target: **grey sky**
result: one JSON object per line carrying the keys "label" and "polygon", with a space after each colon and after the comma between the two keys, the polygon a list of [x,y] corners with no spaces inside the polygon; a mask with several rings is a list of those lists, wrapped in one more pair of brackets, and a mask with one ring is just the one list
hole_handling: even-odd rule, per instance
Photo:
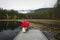
{"label": "grey sky", "polygon": [[47,8],[54,7],[54,6],[57,1],[58,0],[0,0],[0,8],[9,9],[22,10],[27,10],[32,9],[30,10],[41,8]]}

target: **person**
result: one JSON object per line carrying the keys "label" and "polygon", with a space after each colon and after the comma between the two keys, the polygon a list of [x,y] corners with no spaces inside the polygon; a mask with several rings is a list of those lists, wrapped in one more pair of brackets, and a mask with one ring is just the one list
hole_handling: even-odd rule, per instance
{"label": "person", "polygon": [[29,30],[30,22],[26,21],[23,21],[21,24],[21,28],[24,29],[26,29],[27,32]]}

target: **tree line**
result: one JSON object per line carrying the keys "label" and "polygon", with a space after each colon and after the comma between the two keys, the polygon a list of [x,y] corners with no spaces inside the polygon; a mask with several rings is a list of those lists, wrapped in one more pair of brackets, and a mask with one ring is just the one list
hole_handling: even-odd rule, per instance
{"label": "tree line", "polygon": [[60,19],[60,10],[59,12],[60,8],[60,5],[56,6],[58,7],[52,8],[46,8],[34,10],[31,10],[35,12],[25,13],[27,14],[18,13],[18,11],[12,10],[5,10],[1,8],[0,9],[0,19],[25,19],[23,18],[30,19]]}

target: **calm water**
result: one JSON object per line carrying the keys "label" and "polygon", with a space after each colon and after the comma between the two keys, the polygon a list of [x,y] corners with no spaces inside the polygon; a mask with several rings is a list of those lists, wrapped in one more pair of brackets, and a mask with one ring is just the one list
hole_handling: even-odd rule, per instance
{"label": "calm water", "polygon": [[16,35],[20,32],[20,28],[17,28],[13,30],[5,30],[1,32],[0,33],[0,40],[13,40]]}

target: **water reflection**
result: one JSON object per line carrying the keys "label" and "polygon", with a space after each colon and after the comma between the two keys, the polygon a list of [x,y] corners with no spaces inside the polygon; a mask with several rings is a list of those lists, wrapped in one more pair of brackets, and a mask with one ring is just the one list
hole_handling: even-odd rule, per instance
{"label": "water reflection", "polygon": [[20,27],[13,30],[5,30],[1,32],[0,33],[0,40],[13,40],[16,35],[20,32],[20,28]]}

